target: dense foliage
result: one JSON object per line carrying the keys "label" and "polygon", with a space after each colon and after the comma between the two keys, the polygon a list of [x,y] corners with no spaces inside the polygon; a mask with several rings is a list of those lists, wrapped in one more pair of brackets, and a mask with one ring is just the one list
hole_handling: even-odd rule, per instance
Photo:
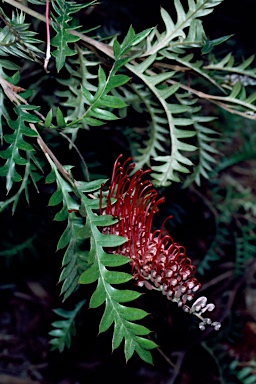
{"label": "dense foliage", "polygon": [[[211,298],[218,307],[213,321],[201,317],[203,311],[213,309],[204,296],[199,297],[190,310],[184,302],[193,298],[191,289],[199,286],[195,277],[181,287],[174,278],[170,281],[164,274],[164,282],[178,289],[168,298],[201,318],[201,329],[212,323],[219,330],[218,321],[224,322],[224,330],[214,334],[219,344],[197,332],[195,321],[190,317],[189,329],[194,331],[199,343],[217,364],[220,382],[251,384],[256,380],[254,356],[249,353],[242,365],[237,354],[223,356],[223,344],[232,344],[234,336],[232,298],[227,299],[228,293],[238,290],[248,273],[248,266],[254,267],[256,247],[255,240],[255,165],[256,73],[254,56],[238,59],[227,47],[232,34],[211,40],[206,34],[202,21],[224,0],[173,0],[173,15],[160,8],[162,25],[136,33],[132,26],[123,36],[111,35],[96,25],[86,31],[86,19],[101,6],[94,2],[29,0],[27,6],[20,2],[6,0],[0,9],[1,28],[0,57],[0,95],[1,185],[7,194],[1,193],[0,209],[3,220],[17,214],[28,205],[32,207],[39,193],[56,223],[56,232],[62,232],[55,246],[62,256],[61,285],[60,291],[64,304],[74,297],[73,309],[54,309],[59,318],[52,323],[50,345],[61,352],[71,345],[71,336],[76,334],[76,318],[84,306],[96,308],[105,303],[105,311],[99,323],[99,332],[105,332],[114,323],[112,349],[118,348],[123,340],[126,361],[136,352],[145,362],[152,363],[152,350],[161,342],[156,333],[149,338],[149,327],[140,324],[151,310],[148,304],[142,309],[140,298],[142,291],[149,297],[153,293],[143,288],[130,289],[135,277],[127,266],[132,256],[126,257],[123,245],[127,243],[120,210],[112,211],[111,206],[124,204],[126,188],[112,181],[113,192],[108,194],[103,185],[107,185],[114,159],[121,153],[132,157],[135,167],[130,174],[131,180],[143,169],[151,168],[152,173],[142,172],[141,176],[150,178],[150,184],[142,180],[140,185],[165,195],[165,209],[168,213],[161,216],[161,209],[150,239],[150,247],[157,233],[161,250],[173,247],[172,238],[164,232],[162,221],[186,248],[190,259],[182,255],[177,263],[187,263],[178,277],[185,280],[194,270],[190,263],[197,265],[197,277],[203,284],[202,292],[212,287]],[[46,220],[32,235],[22,234],[15,239],[15,228],[11,226],[2,231],[3,240],[0,255],[7,259],[28,252],[37,256],[37,244],[48,236]],[[135,214],[138,200],[143,202],[146,229],[151,230],[146,217],[158,204],[148,202],[156,192],[144,192],[135,182],[129,196],[127,215],[133,217],[127,225],[137,225],[136,234],[140,231],[144,213]],[[198,235],[194,227],[181,237],[181,229],[201,221],[203,232],[200,239],[191,238]],[[95,291],[91,291],[81,300],[80,285],[96,283]],[[184,199],[199,206],[201,213],[195,212]],[[149,267],[159,271],[158,260]],[[164,221],[167,215],[174,216],[170,223]],[[184,251],[175,243],[175,253]],[[160,282],[151,276],[157,289]],[[139,240],[141,246],[144,241],[144,231]],[[119,176],[128,189],[129,182]],[[105,140],[110,136],[111,148]],[[180,310],[180,317],[188,316]],[[221,290],[224,280],[228,284]],[[91,144],[96,141],[96,151]],[[148,282],[144,287],[153,288]],[[132,251],[137,247],[134,241]]]}

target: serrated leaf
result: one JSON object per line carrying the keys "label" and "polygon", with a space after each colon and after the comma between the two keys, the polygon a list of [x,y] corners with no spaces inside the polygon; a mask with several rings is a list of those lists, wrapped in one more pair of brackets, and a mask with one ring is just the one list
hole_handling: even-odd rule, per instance
{"label": "serrated leaf", "polygon": [[[0,151],[0,156],[6,158],[6,162],[0,169],[0,175],[6,177],[6,185],[7,193],[10,191],[13,185],[13,182],[18,182],[22,180],[22,176],[18,173],[16,169],[16,165],[27,165],[27,159],[21,154],[20,150],[25,151],[29,153],[34,150],[32,145],[25,141],[25,136],[37,137],[37,133],[30,128],[26,126],[26,123],[34,122],[38,122],[40,120],[38,118],[23,110],[23,109],[20,105],[14,109],[18,116],[16,120],[9,120],[7,121],[10,127],[14,132],[12,134],[8,134],[4,135],[4,139],[9,145],[4,151]],[[28,110],[33,110],[37,107],[29,106]]]}
{"label": "serrated leaf", "polygon": [[79,8],[74,8],[72,3],[67,1],[61,0],[57,0],[59,1],[53,3],[53,7],[55,11],[59,15],[56,19],[57,23],[53,22],[53,27],[57,33],[51,40],[51,45],[58,48],[51,53],[56,59],[56,65],[58,73],[63,67],[67,56],[73,56],[76,52],[68,46],[71,43],[73,43],[79,40],[79,37],[72,35],[68,32],[71,28],[68,23],[71,19],[70,14],[79,10]]}
{"label": "serrated leaf", "polygon": [[103,314],[102,318],[100,322],[99,329],[99,333],[105,332],[113,323],[114,321],[114,314],[110,305],[108,305],[108,299],[107,299],[105,307],[105,310]]}
{"label": "serrated leaf", "polygon": [[71,344],[71,335],[75,335],[76,333],[75,320],[77,315],[84,304],[86,300],[84,300],[77,303],[74,309],[70,311],[66,311],[60,308],[53,311],[59,316],[64,317],[64,320],[55,321],[51,324],[54,329],[49,332],[49,335],[55,337],[48,342],[52,345],[52,350],[57,349],[61,352],[63,351],[65,347],[69,348]]}

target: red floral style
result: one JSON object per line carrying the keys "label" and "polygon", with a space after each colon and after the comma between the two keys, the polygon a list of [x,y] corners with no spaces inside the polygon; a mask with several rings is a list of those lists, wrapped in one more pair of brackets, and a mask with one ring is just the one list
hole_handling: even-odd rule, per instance
{"label": "red floral style", "polygon": [[[125,243],[111,252],[120,254],[129,257],[131,261],[133,276],[138,286],[144,286],[149,289],[156,289],[161,291],[170,300],[177,302],[178,306],[183,307],[185,311],[195,314],[203,321],[203,324],[210,324],[209,319],[203,319],[200,313],[214,308],[214,304],[207,304],[204,299],[204,309],[200,306],[189,308],[185,303],[192,300],[195,292],[199,290],[201,285],[194,276],[195,268],[192,264],[191,260],[186,256],[186,251],[184,247],[175,242],[164,228],[164,224],[169,217],[165,220],[160,230],[152,231],[152,224],[155,213],[158,211],[158,207],[164,200],[164,198],[158,198],[157,192],[152,188],[152,184],[147,180],[142,179],[149,171],[138,170],[131,177],[130,174],[135,165],[130,163],[130,158],[122,164],[119,161],[121,154],[115,162],[110,186],[109,185],[104,209],[102,208],[103,204],[103,189],[101,189],[101,200],[100,214],[108,214],[119,219],[117,223],[103,229],[103,233],[107,233],[124,236],[128,239]],[[217,329],[217,322],[211,324]],[[200,322],[202,330],[203,325]]]}

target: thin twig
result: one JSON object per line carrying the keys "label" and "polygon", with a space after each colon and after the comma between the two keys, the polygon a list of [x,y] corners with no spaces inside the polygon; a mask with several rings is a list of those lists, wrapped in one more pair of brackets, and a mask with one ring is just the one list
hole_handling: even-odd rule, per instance
{"label": "thin twig", "polygon": [[166,362],[176,370],[176,366],[163,351],[158,347],[157,350],[166,361]]}
{"label": "thin twig", "polygon": [[207,283],[204,283],[203,286],[200,291],[202,292],[203,291],[214,285],[218,284],[220,281],[225,280],[232,277],[234,273],[233,270],[230,270],[214,278]]}
{"label": "thin twig", "polygon": [[90,177],[89,176],[89,171],[86,163],[81,153],[76,145],[67,135],[62,132],[59,132],[59,134],[65,138],[71,145],[75,149],[83,164],[84,165],[86,177],[89,182]]}
{"label": "thin twig", "polygon": [[43,140],[37,130],[34,124],[30,123],[30,128],[36,132],[37,132],[38,136],[37,137],[37,141],[40,147],[48,160],[49,157],[55,164],[57,168],[67,181],[72,185],[74,185],[74,182],[71,176],[59,161],[47,145]]}

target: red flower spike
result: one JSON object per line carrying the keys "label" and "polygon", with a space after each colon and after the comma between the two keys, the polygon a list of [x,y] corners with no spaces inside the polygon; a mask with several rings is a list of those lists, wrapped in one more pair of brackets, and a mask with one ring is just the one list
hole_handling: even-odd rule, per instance
{"label": "red flower spike", "polygon": [[[192,264],[191,260],[187,257],[185,248],[174,242],[170,235],[164,228],[164,224],[170,217],[165,220],[160,230],[152,231],[152,224],[155,213],[158,211],[158,207],[164,200],[164,198],[158,198],[157,192],[152,188],[152,184],[147,180],[143,181],[143,177],[151,170],[138,170],[130,177],[130,171],[134,168],[135,164],[129,164],[130,158],[121,165],[119,161],[121,154],[117,159],[114,165],[111,183],[108,189],[106,200],[106,208],[102,209],[102,200],[103,198],[102,187],[100,193],[100,214],[109,214],[119,219],[117,223],[102,229],[103,233],[110,234],[120,235],[127,238],[126,243],[109,252],[120,254],[129,257],[133,276],[138,286],[144,286],[149,289],[156,289],[161,291],[170,300],[175,302],[187,312],[191,312],[199,318],[204,323],[200,323],[202,330],[205,324],[214,324],[215,329],[220,328],[214,323],[209,323],[209,319],[205,320],[201,315],[202,311],[197,313],[195,306],[192,311],[185,303],[192,300],[195,292],[199,290],[202,286],[194,276],[196,268]],[[212,309],[213,304],[206,306]]]}

